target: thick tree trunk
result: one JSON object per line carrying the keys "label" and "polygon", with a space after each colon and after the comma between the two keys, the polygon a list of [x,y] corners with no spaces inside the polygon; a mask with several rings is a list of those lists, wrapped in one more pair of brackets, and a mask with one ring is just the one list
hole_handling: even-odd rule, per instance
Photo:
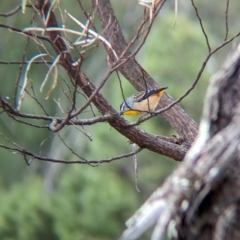
{"label": "thick tree trunk", "polygon": [[240,240],[240,44],[228,58],[220,71],[212,77],[207,93],[203,114],[197,139],[193,146],[186,155],[185,160],[182,164],[152,196],[130,221],[128,228],[123,235],[122,239],[135,239],[151,225],[156,224],[152,239],[163,239],[167,231],[171,239],[179,239],[190,240],[194,239],[215,240]]}

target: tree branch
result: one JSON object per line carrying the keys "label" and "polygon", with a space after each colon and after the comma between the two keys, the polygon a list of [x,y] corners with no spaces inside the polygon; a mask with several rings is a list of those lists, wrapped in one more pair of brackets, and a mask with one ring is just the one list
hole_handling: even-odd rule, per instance
{"label": "tree branch", "polygon": [[[98,15],[101,22],[102,29],[104,29],[104,33],[106,38],[111,44],[116,53],[120,55],[124,52],[127,46],[126,42],[122,33],[121,28],[115,16],[109,0],[104,0],[98,1],[92,0],[92,4],[97,8]],[[198,127],[194,120],[189,117],[180,106],[174,105],[169,109],[165,112],[162,113],[163,116],[178,133],[184,139],[184,143],[186,146],[190,146],[197,135]],[[137,62],[134,58],[130,58],[127,62],[120,67],[120,71],[131,83],[137,90],[146,90],[146,88],[155,88],[159,86],[157,84],[148,74]],[[157,109],[163,108],[169,105],[173,102],[172,98],[165,93],[159,104],[159,108]],[[129,50],[124,57],[127,58],[130,54]],[[108,54],[110,54],[109,50],[106,48]]]}
{"label": "tree branch", "polygon": [[[78,85],[89,98],[92,98],[93,103],[103,115],[110,114],[114,116],[114,118],[108,120],[109,124],[113,127],[120,133],[125,136],[131,141],[137,144],[141,148],[146,148],[152,151],[156,152],[174,159],[180,161],[182,160],[187,150],[187,147],[183,145],[182,146],[153,137],[153,136],[133,127],[129,129],[127,128],[128,122],[124,119],[115,111],[98,91],[94,91],[96,90],[95,86],[91,83],[84,73],[79,70],[80,66],[72,65],[73,61],[71,56],[67,49],[65,43],[61,37],[61,33],[57,31],[48,31],[49,36],[52,45],[57,54],[61,54],[59,62],[65,69],[71,78],[73,82],[77,82]],[[48,20],[45,23],[46,28],[51,26],[52,27],[58,27],[57,21],[54,14],[50,9],[50,2],[43,0],[37,0],[36,6],[40,13],[44,15],[43,18]]]}
{"label": "tree branch", "polygon": [[[240,150],[239,146],[240,138],[240,130],[239,126],[240,118],[240,44],[228,58],[222,68],[212,79],[209,86],[204,107],[203,115],[199,130],[199,134],[194,144],[186,156],[184,161],[181,165],[138,211],[127,224],[128,228],[123,234],[122,239],[135,239],[143,233],[150,226],[156,224],[152,239],[163,239],[167,230],[170,238],[184,239],[188,240],[193,239],[238,239],[239,233],[234,227],[228,226],[230,230],[228,233],[231,238],[218,238],[221,229],[216,230],[225,214],[226,210],[231,206],[239,206],[240,196],[239,188],[240,186]],[[236,221],[227,221],[231,224],[235,224]]]}

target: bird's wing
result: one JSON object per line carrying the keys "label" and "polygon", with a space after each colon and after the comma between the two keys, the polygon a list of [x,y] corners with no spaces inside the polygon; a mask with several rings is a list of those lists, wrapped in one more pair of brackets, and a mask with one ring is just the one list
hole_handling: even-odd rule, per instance
{"label": "bird's wing", "polygon": [[167,88],[168,87],[163,87],[165,88],[151,89],[146,90],[148,91],[143,91],[139,92],[139,95],[137,101],[140,102],[146,99],[150,96],[156,93],[161,92]]}

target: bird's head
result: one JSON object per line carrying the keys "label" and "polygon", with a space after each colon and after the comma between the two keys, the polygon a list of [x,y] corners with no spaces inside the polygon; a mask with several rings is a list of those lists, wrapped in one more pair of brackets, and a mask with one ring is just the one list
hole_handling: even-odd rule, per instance
{"label": "bird's head", "polygon": [[132,109],[134,108],[133,100],[133,96],[132,96],[130,97],[129,97],[123,101],[121,105],[120,106],[120,113],[123,115],[138,115],[139,113],[139,111],[137,110]]}

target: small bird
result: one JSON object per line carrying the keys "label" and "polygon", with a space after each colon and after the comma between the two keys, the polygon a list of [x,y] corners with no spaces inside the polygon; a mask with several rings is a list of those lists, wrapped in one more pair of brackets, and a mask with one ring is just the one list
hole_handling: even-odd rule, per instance
{"label": "small bird", "polygon": [[156,107],[157,107],[159,101],[163,94],[165,89],[167,89],[167,87],[162,87],[164,88],[154,89],[150,89],[146,91],[137,92],[137,93],[125,99],[121,105],[120,106],[120,111],[122,115],[137,115],[141,113],[142,112],[154,112]]}

